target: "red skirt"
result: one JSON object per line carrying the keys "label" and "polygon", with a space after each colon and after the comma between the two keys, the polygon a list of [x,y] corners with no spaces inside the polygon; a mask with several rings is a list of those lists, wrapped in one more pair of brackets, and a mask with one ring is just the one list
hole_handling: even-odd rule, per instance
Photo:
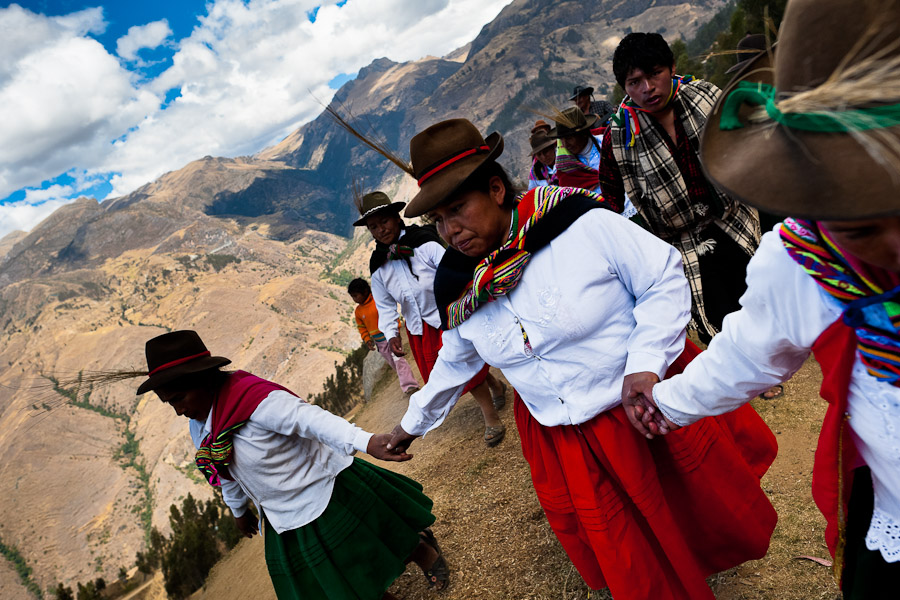
{"label": "red skirt", "polygon": [[777,444],[773,434],[748,404],[726,417],[708,418],[649,442],[632,428],[621,405],[577,426],[546,427],[537,422],[516,394],[515,417],[521,440],[523,453],[530,466],[535,490],[550,524],[574,565],[591,589],[609,588],[616,600],[715,600],[704,579],[709,575],[765,555],[777,520],[776,512],[761,489],[760,479],[776,456]]}
{"label": "red skirt", "polygon": [[[412,335],[407,327],[407,334],[411,351],[424,382],[428,382],[431,371],[435,364],[442,345],[442,332],[423,321],[422,325],[423,331],[421,335]],[[489,372],[490,366],[486,364],[469,382],[462,392],[463,395],[484,382]]]}

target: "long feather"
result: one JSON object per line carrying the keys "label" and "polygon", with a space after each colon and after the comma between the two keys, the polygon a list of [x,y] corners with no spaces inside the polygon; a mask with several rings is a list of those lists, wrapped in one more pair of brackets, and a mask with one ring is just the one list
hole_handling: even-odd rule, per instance
{"label": "long feather", "polygon": [[361,132],[352,122],[354,118],[351,112],[344,107],[348,115],[346,119],[332,105],[325,106],[325,110],[332,119],[339,125],[365,145],[381,155],[394,164],[409,175],[414,177],[414,172],[409,162],[402,159],[383,142],[375,138],[374,135],[367,135]]}

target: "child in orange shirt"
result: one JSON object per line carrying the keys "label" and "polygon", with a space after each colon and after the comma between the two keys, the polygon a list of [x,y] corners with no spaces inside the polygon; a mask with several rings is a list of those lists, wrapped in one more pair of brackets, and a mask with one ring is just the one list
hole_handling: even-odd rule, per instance
{"label": "child in orange shirt", "polygon": [[419,390],[418,384],[406,359],[401,356],[395,356],[390,350],[388,341],[384,335],[378,328],[378,314],[369,284],[364,279],[358,278],[350,282],[348,286],[348,292],[353,300],[358,304],[355,310],[355,320],[363,342],[372,350],[377,350],[395,371],[398,377],[401,388],[408,396]]}

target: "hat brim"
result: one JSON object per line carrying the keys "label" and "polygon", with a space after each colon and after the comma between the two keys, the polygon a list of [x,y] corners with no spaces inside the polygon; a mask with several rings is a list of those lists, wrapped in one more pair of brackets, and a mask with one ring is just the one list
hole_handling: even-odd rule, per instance
{"label": "hat brim", "polygon": [[533,157],[537,154],[548,148],[557,144],[557,140],[554,136],[554,138],[548,139],[547,142],[541,145],[537,148],[532,150],[529,155]]}
{"label": "hat brim", "polygon": [[586,94],[593,94],[595,88],[591,87],[586,87],[588,88],[585,88],[577,94],[573,94],[569,99],[570,101],[574,101],[575,100],[580,96]]}
{"label": "hat brim", "polygon": [[366,226],[366,221],[369,217],[383,212],[392,211],[398,213],[402,210],[405,205],[405,202],[392,202],[394,203],[377,208],[366,213],[353,223],[353,226]]}
{"label": "hat brim", "polygon": [[591,113],[585,115],[586,121],[585,125],[576,129],[571,129],[566,128],[562,131],[560,124],[551,132],[550,137],[557,139],[559,139],[580,133],[589,132],[595,128],[600,118],[598,115]]}
{"label": "hat brim", "polygon": [[476,154],[459,161],[432,176],[427,183],[427,187],[422,187],[409,203],[403,215],[410,218],[421,216],[443,203],[484,164],[497,158],[502,154],[504,146],[503,138],[499,132],[493,132],[485,138],[485,143],[490,149],[487,154]]}
{"label": "hat brim", "polygon": [[183,376],[193,374],[223,366],[230,364],[231,362],[228,358],[215,356],[206,356],[164,370],[151,376],[138,387],[136,394],[139,395],[155,390]]}
{"label": "hat brim", "polygon": [[[745,105],[739,112],[743,128],[726,131],[720,129],[722,106],[728,91],[740,80],[774,85],[773,52],[763,52],[746,63],[721,95],[709,116],[701,137],[700,153],[703,169],[708,178],[729,195],[749,205],[772,214],[817,220],[855,220],[900,214],[900,206],[897,201],[900,185],[883,166],[877,163],[850,134],[799,131],[768,121],[761,123],[747,121],[754,109]],[[900,127],[892,127],[893,134],[900,135]]]}

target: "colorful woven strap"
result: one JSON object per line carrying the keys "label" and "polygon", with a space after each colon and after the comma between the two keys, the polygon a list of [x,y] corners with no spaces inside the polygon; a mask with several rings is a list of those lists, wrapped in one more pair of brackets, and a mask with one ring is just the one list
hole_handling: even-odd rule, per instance
{"label": "colorful woven strap", "polygon": [[856,330],[860,358],[870,375],[881,381],[900,387],[900,287],[886,290],[875,282],[879,279],[873,270],[860,266],[856,266],[833,240],[826,230],[820,228],[816,222],[787,218],[780,228],[782,242],[791,257],[831,296],[844,306],[843,321]]}
{"label": "colorful woven strap", "polygon": [[531,256],[524,248],[528,232],[536,223],[563,200],[572,195],[586,196],[599,202],[603,202],[602,196],[579,188],[567,188],[548,186],[538,188],[523,196],[513,213],[513,221],[508,241],[478,263],[474,270],[472,279],[460,297],[447,307],[447,326],[454,329],[471,316],[479,306],[509,293],[518,283]]}
{"label": "colorful woven strap", "polygon": [[414,250],[412,247],[400,245],[396,243],[388,246],[388,259],[395,260],[407,259],[414,256]]}
{"label": "colorful woven strap", "polygon": [[214,486],[221,486],[219,471],[227,468],[230,464],[233,451],[233,434],[247,423],[249,419],[238,423],[223,431],[213,441],[211,433],[205,437],[195,455],[195,463],[209,483]]}
{"label": "colorful woven strap", "polygon": [[[650,112],[634,103],[630,98],[626,97],[620,106],[618,111],[613,115],[612,120],[618,125],[624,128],[626,136],[626,146],[630,147],[634,147],[635,143],[635,138],[641,131],[640,122],[638,116],[639,112],[649,113]],[[690,75],[673,75],[672,80],[672,84],[669,95],[662,107],[668,106],[675,97],[680,89],[682,84],[688,83],[695,78]]]}

